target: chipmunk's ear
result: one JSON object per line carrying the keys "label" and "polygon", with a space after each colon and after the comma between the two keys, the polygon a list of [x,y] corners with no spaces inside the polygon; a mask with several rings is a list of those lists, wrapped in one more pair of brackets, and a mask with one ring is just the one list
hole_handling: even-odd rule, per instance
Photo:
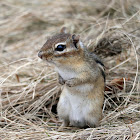
{"label": "chipmunk's ear", "polygon": [[80,39],[80,35],[77,35],[73,34],[72,36],[72,40],[75,47],[77,48],[78,46],[77,45]]}
{"label": "chipmunk's ear", "polygon": [[67,38],[66,43],[67,46],[70,46],[71,43],[73,43],[73,41],[71,37],[71,36]]}
{"label": "chipmunk's ear", "polygon": [[72,37],[73,41],[78,42],[80,38],[80,35],[77,35],[73,34]]}
{"label": "chipmunk's ear", "polygon": [[60,33],[67,33],[67,28],[66,27],[62,27],[60,31]]}

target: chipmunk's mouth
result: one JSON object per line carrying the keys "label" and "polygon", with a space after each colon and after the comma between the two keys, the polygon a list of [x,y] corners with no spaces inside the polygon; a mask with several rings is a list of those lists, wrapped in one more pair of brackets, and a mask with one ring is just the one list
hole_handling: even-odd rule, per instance
{"label": "chipmunk's mouth", "polygon": [[38,56],[40,58],[43,60],[48,61],[46,62],[51,62],[50,54],[45,54],[47,53],[43,51],[39,51]]}
{"label": "chipmunk's mouth", "polygon": [[54,63],[50,60],[46,60],[47,63]]}

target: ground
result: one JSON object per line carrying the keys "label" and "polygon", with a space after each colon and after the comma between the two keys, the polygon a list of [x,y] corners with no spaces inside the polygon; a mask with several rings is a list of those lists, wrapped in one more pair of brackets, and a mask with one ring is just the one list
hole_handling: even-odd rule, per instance
{"label": "ground", "polygon": [[[100,0],[79,0],[75,1],[61,0],[45,0],[41,1],[35,0],[5,0],[7,1],[1,0],[0,3],[0,108],[1,112],[0,121],[0,139],[7,140],[32,139],[36,140],[59,139],[71,139],[80,140],[89,139],[102,140],[106,139],[113,140],[119,139],[130,140],[136,140],[140,139],[140,65],[140,17],[140,4],[139,0],[122,0],[118,1],[112,0],[108,0],[104,1]],[[106,67],[106,77],[105,100],[103,108],[104,117],[99,127],[95,128],[80,129],[69,127],[60,132],[58,130],[61,124],[56,113],[56,107],[61,91],[57,79],[55,71],[38,58],[37,53],[49,36],[59,32],[62,26],[67,26],[69,32],[79,34],[84,44],[101,58]]]}

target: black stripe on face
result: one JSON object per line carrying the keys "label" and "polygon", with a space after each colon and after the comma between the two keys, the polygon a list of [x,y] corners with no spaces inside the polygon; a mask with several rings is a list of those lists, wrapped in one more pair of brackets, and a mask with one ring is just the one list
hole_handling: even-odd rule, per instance
{"label": "black stripe on face", "polygon": [[61,53],[59,54],[55,54],[55,57],[68,57],[75,56],[75,54],[79,53],[77,52],[73,50],[74,51]]}

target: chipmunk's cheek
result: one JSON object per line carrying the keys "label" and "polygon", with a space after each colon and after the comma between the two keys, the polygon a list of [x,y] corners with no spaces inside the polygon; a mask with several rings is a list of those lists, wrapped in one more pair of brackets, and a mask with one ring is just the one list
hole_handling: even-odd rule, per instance
{"label": "chipmunk's cheek", "polygon": [[43,59],[48,63],[53,64],[55,61],[53,57],[51,56],[47,57]]}
{"label": "chipmunk's cheek", "polygon": [[48,60],[44,57],[42,57],[42,60],[44,61]]}

